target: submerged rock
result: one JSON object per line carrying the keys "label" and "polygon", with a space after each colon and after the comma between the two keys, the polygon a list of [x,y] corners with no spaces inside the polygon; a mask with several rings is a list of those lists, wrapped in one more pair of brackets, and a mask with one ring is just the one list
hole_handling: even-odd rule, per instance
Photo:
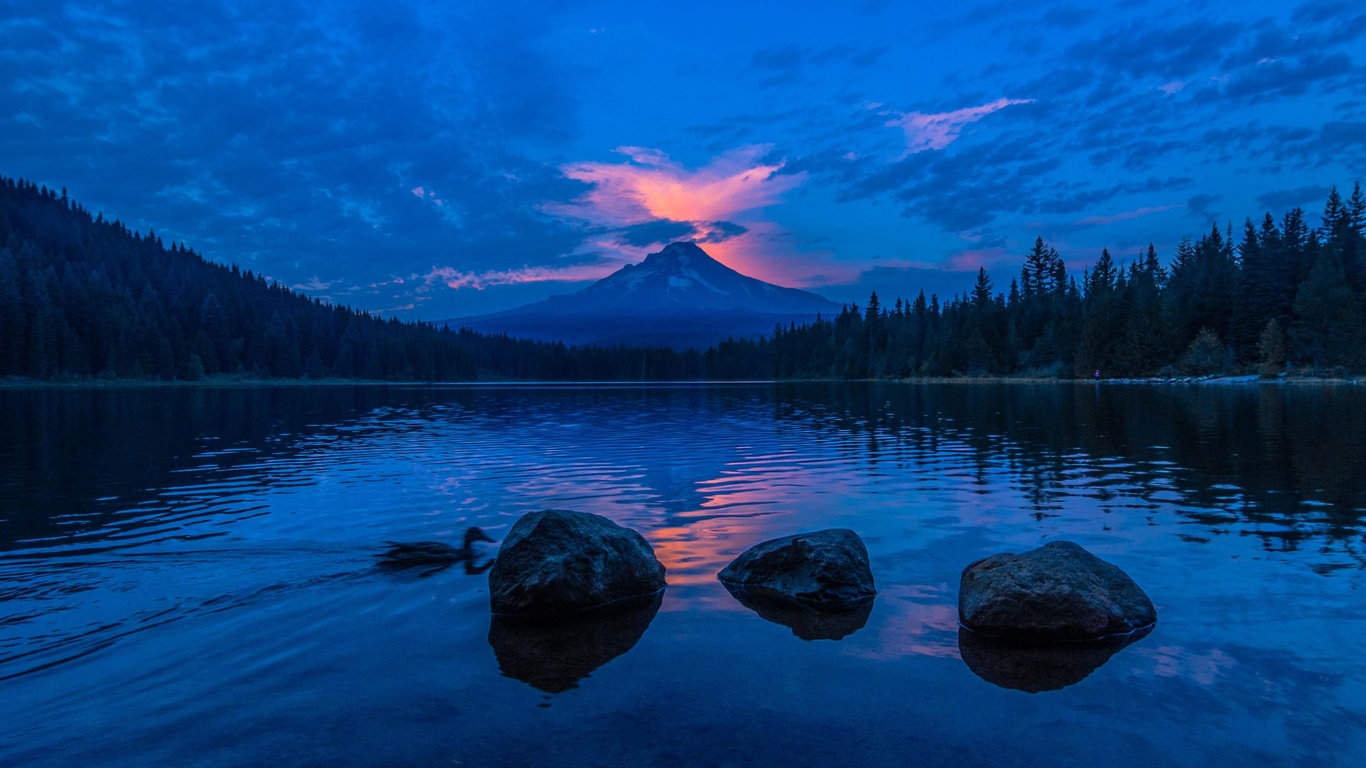
{"label": "submerged rock", "polygon": [[988,637],[1033,642],[1061,642],[1084,641],[1131,633],[1155,624],[1157,611],[1144,591],[1123,571],[1072,542],[1056,541],[1022,554],[998,554],[971,564],[962,572],[958,605],[961,625]]}
{"label": "submerged rock", "polygon": [[662,594],[657,592],[630,610],[601,615],[591,615],[552,624],[513,617],[495,615],[492,619],[488,639],[503,674],[550,693],[558,693],[577,687],[578,682],[608,662],[630,650],[639,641],[657,613],[662,601]]}
{"label": "submerged rock", "polygon": [[793,635],[803,640],[839,640],[858,631],[866,625],[875,600],[869,598],[856,602],[846,611],[818,610],[793,600],[756,597],[742,588],[723,582],[736,600],[765,620],[791,628]]}
{"label": "submerged rock", "polygon": [[751,600],[790,601],[821,611],[848,611],[876,595],[866,547],[856,533],[847,529],[827,529],[765,541],[747,550],[721,571],[718,577],[732,593],[743,592]]}
{"label": "submerged rock", "polygon": [[1000,687],[1034,693],[1057,690],[1080,682],[1104,664],[1116,653],[1147,635],[1151,628],[1129,634],[1091,642],[1042,645],[1021,644],[989,638],[960,627],[959,636],[960,656],[968,668],[980,678]]}
{"label": "submerged rock", "polygon": [[563,619],[584,613],[631,608],[634,601],[644,601],[665,588],[665,569],[646,540],[637,533],[598,515],[562,510],[545,510],[525,515],[514,524],[505,539],[489,576],[491,606],[493,613],[543,619]]}

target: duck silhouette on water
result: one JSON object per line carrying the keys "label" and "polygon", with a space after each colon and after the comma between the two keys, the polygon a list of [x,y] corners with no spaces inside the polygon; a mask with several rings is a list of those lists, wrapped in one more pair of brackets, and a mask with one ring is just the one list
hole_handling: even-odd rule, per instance
{"label": "duck silhouette on water", "polygon": [[426,576],[457,564],[463,564],[467,575],[477,575],[487,571],[494,562],[493,557],[483,564],[476,564],[476,553],[474,547],[475,542],[497,543],[478,527],[471,527],[465,532],[463,546],[458,548],[445,543],[432,541],[410,542],[385,542],[387,550],[378,556],[378,567],[390,569],[427,568],[421,575]]}

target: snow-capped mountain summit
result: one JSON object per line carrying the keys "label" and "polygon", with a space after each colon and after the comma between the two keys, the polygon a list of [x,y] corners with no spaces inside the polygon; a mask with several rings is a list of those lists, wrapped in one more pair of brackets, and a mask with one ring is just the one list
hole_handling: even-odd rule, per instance
{"label": "snow-capped mountain summit", "polygon": [[742,274],[718,262],[692,241],[672,243],[659,252],[650,254],[639,264],[626,266],[611,275],[576,293],[550,299],[547,304],[563,307],[648,309],[654,312],[736,310],[760,313],[827,313],[839,311],[839,306],[813,293],[774,285]]}
{"label": "snow-capped mountain summit", "polygon": [[774,285],[742,274],[715,260],[693,241],[674,242],[635,265],[628,265],[582,290],[503,312],[447,321],[450,327],[466,327],[482,332],[575,343],[663,345],[677,347],[705,347],[729,337],[753,337],[771,333],[776,323],[807,322],[820,313],[828,316],[839,312],[841,306],[814,293]]}

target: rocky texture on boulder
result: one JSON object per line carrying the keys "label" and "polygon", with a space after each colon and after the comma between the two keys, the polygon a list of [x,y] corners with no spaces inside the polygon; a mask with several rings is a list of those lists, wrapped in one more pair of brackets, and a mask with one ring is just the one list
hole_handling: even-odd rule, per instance
{"label": "rocky texture on boulder", "polygon": [[960,623],[968,629],[993,638],[1033,642],[1067,642],[1092,640],[1131,633],[1155,624],[1156,612],[1151,600],[1127,574],[1072,542],[1056,541],[1022,554],[998,554],[971,564],[963,572],[960,583],[959,608]]}
{"label": "rocky texture on boulder", "polygon": [[562,510],[545,510],[525,515],[516,522],[504,540],[489,577],[491,609],[495,614],[557,620],[594,612],[633,608],[665,589],[665,569],[646,540],[637,533],[598,515]]}
{"label": "rocky texture on boulder", "polygon": [[492,618],[488,639],[503,674],[550,693],[558,693],[578,687],[578,682],[606,663],[630,650],[639,641],[657,613],[662,601],[662,592],[639,601],[631,601],[631,609],[600,615],[589,615],[566,621],[550,623],[497,615]]}
{"label": "rocky texture on boulder", "polygon": [[984,680],[1000,687],[1033,693],[1056,690],[1078,683],[1104,664],[1115,654],[1145,636],[1149,630],[1140,630],[1131,634],[1091,642],[1042,645],[1033,645],[992,639],[966,629],[959,629],[959,655],[971,672]]}
{"label": "rocky texture on boulder", "polygon": [[749,599],[791,601],[821,611],[849,611],[876,595],[866,546],[853,531],[846,529],[827,529],[762,542],[747,550],[721,571],[718,577],[733,593],[744,592]]}

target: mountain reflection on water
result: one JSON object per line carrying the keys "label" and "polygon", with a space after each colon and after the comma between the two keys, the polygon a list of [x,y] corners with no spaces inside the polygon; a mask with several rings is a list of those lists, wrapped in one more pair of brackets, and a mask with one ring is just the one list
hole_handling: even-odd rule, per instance
{"label": "mountain reflection on water", "polygon": [[[165,388],[0,390],[0,764],[12,765],[348,764],[864,764],[1087,763],[1098,753],[1121,765],[1291,764],[1350,765],[1366,744],[1366,665],[1359,653],[1366,502],[1366,392],[1357,387],[1275,385],[815,384],[734,386]],[[471,525],[500,540],[518,515],[550,506],[602,514],[642,532],[668,569],[669,590],[649,611],[550,633],[490,621],[485,577],[450,568],[421,577],[374,567],[385,541],[459,541]],[[955,607],[960,569],[993,552],[1025,550],[1055,538],[1070,538],[1129,572],[1158,604],[1160,624],[1131,646],[1061,655],[976,646],[960,637]],[[880,595],[840,627],[744,606],[715,579],[722,567],[757,541],[828,527],[851,527],[867,542]]]}

